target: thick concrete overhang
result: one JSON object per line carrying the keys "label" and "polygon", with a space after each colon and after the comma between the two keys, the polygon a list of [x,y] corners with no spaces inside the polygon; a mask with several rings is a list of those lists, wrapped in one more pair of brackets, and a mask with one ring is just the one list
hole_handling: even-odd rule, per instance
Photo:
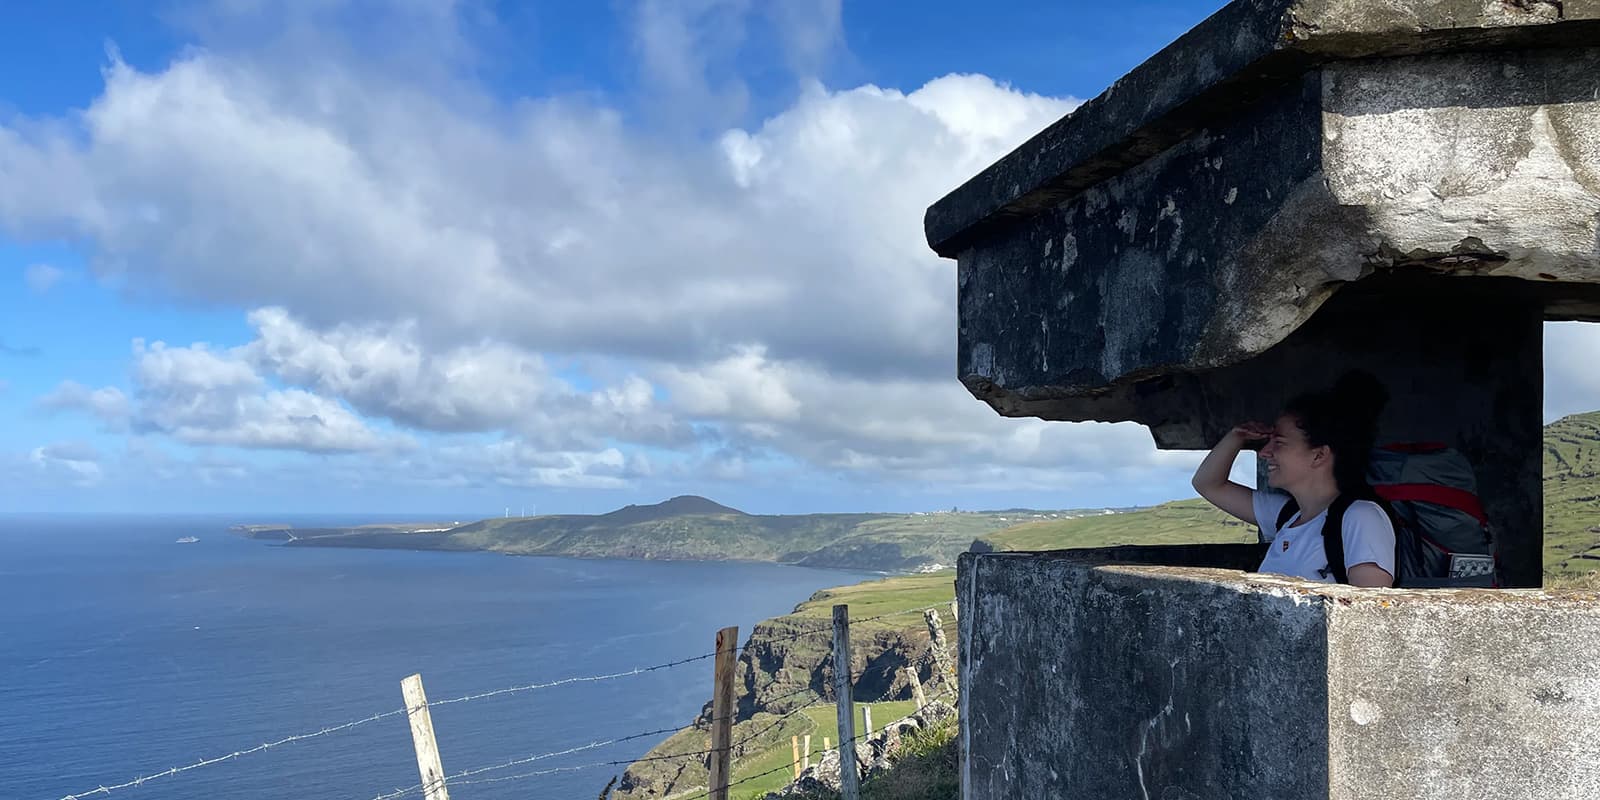
{"label": "thick concrete overhang", "polygon": [[1503,304],[1507,318],[1600,319],[1600,0],[1237,0],[928,210],[924,227],[933,250],[959,261],[959,374],[970,390],[1004,414],[1070,420],[1134,420],[1149,424],[1163,447],[1203,447],[1241,413],[1268,413],[1283,397],[1240,395],[1241,386],[1309,384],[1281,374],[1286,360],[1256,358],[1286,341],[1342,288],[1361,281],[1363,298],[1328,306],[1331,330],[1310,353],[1374,315],[1394,314],[1385,297],[1453,303],[1458,292],[1491,314]]}

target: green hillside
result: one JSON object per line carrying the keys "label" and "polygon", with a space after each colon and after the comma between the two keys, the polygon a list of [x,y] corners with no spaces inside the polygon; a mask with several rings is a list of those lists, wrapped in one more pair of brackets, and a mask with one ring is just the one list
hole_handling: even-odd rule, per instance
{"label": "green hillside", "polygon": [[1085,512],[992,511],[907,514],[867,514],[752,515],[697,497],[678,497],[656,505],[630,506],[602,515],[557,515],[490,519],[464,524],[373,525],[347,528],[292,529],[281,526],[234,526],[241,535],[284,541],[294,547],[321,546],[426,550],[487,551],[518,555],[671,560],[737,560],[787,563],[806,566],[905,572],[947,567],[980,536],[1008,527],[1019,519]]}
{"label": "green hillside", "polygon": [[1254,528],[1227,515],[1203,500],[1197,498],[1167,503],[1150,509],[1121,513],[1025,523],[984,536],[979,539],[997,550],[1041,550],[1136,545],[1251,542],[1258,539]]}
{"label": "green hillside", "polygon": [[1547,575],[1562,576],[1590,573],[1600,570],[1600,411],[1565,417],[1546,427],[1544,440],[1545,570]]}

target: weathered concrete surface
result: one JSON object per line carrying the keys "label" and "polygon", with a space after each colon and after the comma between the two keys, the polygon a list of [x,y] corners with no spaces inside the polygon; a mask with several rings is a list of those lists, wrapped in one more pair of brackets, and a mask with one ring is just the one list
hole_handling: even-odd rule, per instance
{"label": "weathered concrete surface", "polygon": [[1600,798],[1600,673],[1592,655],[1600,645],[1600,599],[1592,593],[1365,590],[1189,567],[1110,565],[1069,552],[966,554],[960,565],[963,797],[1288,798]]}
{"label": "weathered concrete surface", "polygon": [[[1161,391],[1150,379],[1244,363],[1288,337],[1340,289],[1378,272],[1525,279],[1549,318],[1600,318],[1600,47],[1584,49],[1475,53],[1336,63],[1307,73],[1281,92],[1060,203],[1013,220],[1000,232],[971,242],[957,257],[960,328],[958,372],[970,390],[1005,414],[1032,413],[1063,419],[1127,419],[1156,424],[1139,413],[1134,397]],[[1037,411],[1026,404],[1058,401]],[[1386,313],[1409,313],[1398,303]]]}
{"label": "weathered concrete surface", "polygon": [[1296,81],[1304,73],[1328,61],[1476,50],[1593,46],[1600,37],[1600,0],[1236,0],[1114,83],[1111,87],[954,191],[928,210],[925,223],[930,245],[943,256],[955,257],[975,239],[1015,218],[1029,216],[1154,155]]}
{"label": "weathered concrete surface", "polygon": [[1519,798],[1600,798],[1600,664],[1595,659],[1600,642],[1600,603],[1593,594],[1471,591],[1382,595],[1348,590],[1332,594],[1328,624],[1330,779],[1334,797],[1404,797],[1443,800],[1470,797]]}

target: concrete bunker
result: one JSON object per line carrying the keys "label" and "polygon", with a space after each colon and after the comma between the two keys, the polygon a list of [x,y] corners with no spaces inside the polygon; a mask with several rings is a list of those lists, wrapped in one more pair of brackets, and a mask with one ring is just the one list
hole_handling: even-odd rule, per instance
{"label": "concrete bunker", "polygon": [[[1542,321],[1600,321],[1600,0],[1236,0],[1076,110],[932,206],[924,222],[931,247],[958,262],[958,374],[970,391],[1002,414],[1060,420],[1138,421],[1150,427],[1159,448],[1206,449],[1235,421],[1270,416],[1289,395],[1357,366],[1373,371],[1392,391],[1381,439],[1448,441],[1475,463],[1506,586],[1539,587],[1542,569]],[[1600,796],[1600,711],[1600,677],[1582,651],[1600,644],[1600,607],[1591,595],[1536,592],[1383,592],[1392,599],[1184,567],[1247,568],[1236,550],[1199,547],[1095,554],[968,554],[961,565],[963,722],[966,797],[999,797],[1014,780],[1048,796],[1379,796],[1359,787],[1385,785],[1386,796],[1560,797]],[[1308,670],[1323,689],[1296,697],[1316,708],[1277,734],[1249,715],[1248,687],[1223,681],[1226,719],[1273,741],[1296,732],[1317,756],[1259,753],[1240,763],[1190,732],[1139,735],[1183,682],[1161,666],[1209,646],[1178,598],[1192,592],[1229,598],[1217,613],[1256,615],[1238,630],[1309,639],[1258,654],[1285,676]],[[1057,686],[1038,667],[1065,666],[1101,676],[1059,697],[1087,721],[1102,717],[1082,690],[1110,687],[1121,668],[1133,677],[1127,709],[1104,733],[1065,739],[1026,718],[1061,713],[1019,698],[1019,683]],[[1334,683],[1369,679],[1337,670],[1357,650],[1393,684],[1377,708],[1404,709],[1394,726],[1343,726],[1331,700]],[[1434,789],[1391,782],[1401,764],[1384,758],[1377,772],[1358,757],[1378,744],[1413,747],[1411,769]],[[1484,688],[1491,710],[1417,672],[1406,657],[1466,667],[1439,672]],[[1051,626],[1069,616],[1104,639],[1095,665],[1075,660],[1084,642]],[[1434,649],[1369,647],[1408,625]],[[1399,703],[1406,684],[1440,689],[1432,711]],[[1535,647],[1499,647],[1486,631],[1510,638],[1539,636]],[[1553,768],[1550,754],[1584,766],[1574,774]],[[1371,612],[1360,627],[1342,625],[1358,606]],[[1168,764],[1157,783],[1136,765]],[[1111,625],[1132,603],[1149,611]],[[1549,628],[1517,626],[1545,614]],[[1164,566],[1109,567],[1132,559]]]}

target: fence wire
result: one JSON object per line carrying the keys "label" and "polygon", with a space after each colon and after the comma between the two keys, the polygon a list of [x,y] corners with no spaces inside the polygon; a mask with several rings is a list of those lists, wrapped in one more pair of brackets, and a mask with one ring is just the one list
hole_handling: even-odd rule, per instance
{"label": "fence wire", "polygon": [[[92,789],[63,796],[60,800],[76,800],[142,786],[146,783],[256,754],[286,745],[346,731],[375,721],[408,714],[407,708],[399,708],[304,733],[296,734],[221,755],[199,759],[188,765],[145,774],[117,784],[103,784]],[[608,681],[660,671],[712,659],[725,652],[739,653],[749,648],[736,645],[729,650],[718,650],[659,664],[622,671],[511,686],[427,703],[429,708],[458,704],[501,696],[576,684]],[[564,751],[539,755],[480,770],[486,772],[565,754],[587,750],[678,730],[674,728],[636,734],[581,746]],[[762,638],[762,644],[786,642],[813,636],[832,635],[831,621],[818,620],[824,627],[813,630]],[[903,615],[941,609],[948,603],[885,613],[850,621],[857,625]],[[820,704],[813,704],[795,709],[781,716],[779,720],[757,732],[758,736],[796,713]],[[379,796],[385,800],[424,788],[420,784],[397,794]],[[767,702],[773,702],[811,691],[808,687]],[[741,741],[751,741],[753,736]]]}
{"label": "fence wire", "polygon": [[[629,766],[636,763],[709,755],[717,751],[707,750],[661,757],[640,759],[629,761],[613,760],[550,768],[520,774],[457,781],[446,778],[444,782],[447,787],[504,782],[558,773],[578,771],[606,767]],[[793,769],[793,764],[784,764],[778,767],[731,782],[725,788],[730,788],[780,772]],[[926,704],[897,719],[913,716],[935,705],[936,701],[950,694],[950,690],[942,691]],[[373,800],[391,800],[422,789],[421,785],[380,797]],[[707,789],[685,797],[675,795],[676,800],[700,800],[709,796],[711,792]],[[846,742],[854,743],[874,735],[863,732],[847,740],[842,740],[836,747]],[[475,776],[500,767],[468,771]],[[825,702],[806,707],[810,708],[829,704]],[[755,737],[747,737],[746,741]]]}
{"label": "fence wire", "polygon": [[[774,768],[730,782],[723,788],[728,789],[783,771],[793,769],[793,764],[785,764]],[[915,716],[926,709],[931,708],[940,700],[954,692],[950,689],[946,689],[938,694],[922,706],[915,709],[904,717]],[[683,797],[675,797],[674,800],[702,800],[712,793],[709,787],[701,792]],[[840,742],[835,747],[842,746],[845,742],[856,743],[873,735],[864,732]]]}

